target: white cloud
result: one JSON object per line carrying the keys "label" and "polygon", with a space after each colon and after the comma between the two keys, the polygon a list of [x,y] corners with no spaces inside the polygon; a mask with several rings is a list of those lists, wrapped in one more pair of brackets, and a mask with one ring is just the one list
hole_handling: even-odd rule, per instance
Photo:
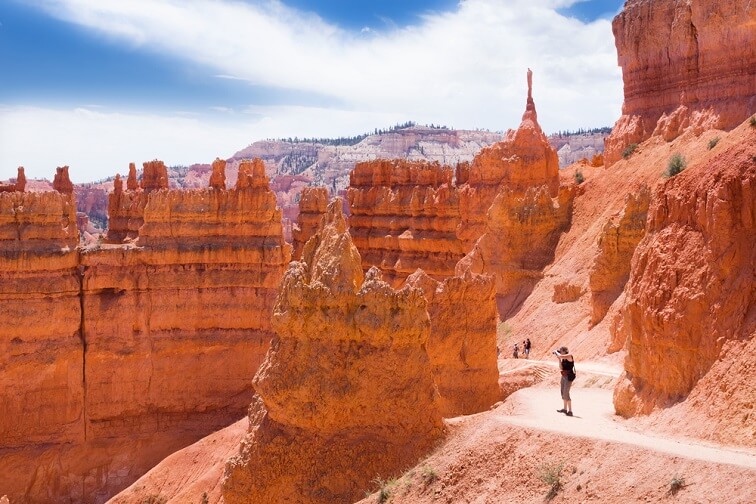
{"label": "white cloud", "polygon": [[313,137],[346,135],[373,129],[374,124],[393,124],[399,121],[398,117],[380,113],[356,114],[352,112],[308,107],[251,107],[242,114],[223,113],[219,120],[202,119],[179,112],[168,115],[111,112],[82,108],[58,110],[28,107],[0,107],[0,180],[16,176],[16,166],[25,166],[27,177],[52,179],[56,166],[70,165],[72,181],[81,182],[99,179],[119,173],[127,173],[128,163],[160,159],[171,165],[186,165],[211,161],[217,157],[228,157],[249,144],[254,139],[288,137]]}
{"label": "white cloud", "polygon": [[[315,16],[288,8],[278,1],[264,1],[257,5],[228,0],[36,0],[48,13],[126,43],[203,65],[217,78],[246,80],[253,84],[292,89],[336,97],[345,110],[268,109],[266,114],[282,113],[273,120],[287,132],[260,131],[261,121],[243,134],[247,143],[257,137],[300,136],[302,120],[290,111],[341,121],[340,126],[321,122],[320,137],[332,130],[355,134],[362,130],[344,131],[347,124],[364,124],[364,118],[392,117],[464,128],[484,127],[496,130],[516,126],[524,108],[526,67],[534,70],[534,94],[542,127],[547,131],[612,124],[620,114],[622,87],[610,24],[606,19],[587,24],[560,15],[554,10],[576,0],[464,0],[454,12],[427,14],[419,25],[382,32],[350,33]],[[385,126],[385,122],[366,125],[363,129]],[[171,117],[163,117],[153,123],[170,122]],[[43,145],[47,141],[37,134],[36,141]],[[214,151],[224,151],[219,144]]]}

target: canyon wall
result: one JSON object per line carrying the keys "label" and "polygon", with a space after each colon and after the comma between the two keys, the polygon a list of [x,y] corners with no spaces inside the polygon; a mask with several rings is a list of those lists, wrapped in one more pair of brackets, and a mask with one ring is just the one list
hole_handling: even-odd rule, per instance
{"label": "canyon wall", "polygon": [[756,17],[756,4],[742,0],[704,0],[693,2],[673,0],[629,0],[612,23],[619,64],[623,69],[624,101],[622,113],[606,143],[605,155],[608,166],[618,161],[627,145],[644,141],[653,135],[660,135],[668,142],[690,127],[697,134],[706,129],[731,129],[756,112],[756,31],[753,24]]}
{"label": "canyon wall", "polygon": [[[716,425],[719,431],[741,431],[747,426],[753,403],[753,353],[756,330],[756,250],[753,245],[756,217],[756,166],[752,157],[756,146],[756,130],[745,123],[738,130],[739,138],[728,141],[727,148],[663,183],[654,194],[649,211],[648,228],[635,253],[617,328],[626,347],[625,374],[615,390],[614,404],[617,412],[625,416],[652,411],[655,407],[667,407],[691,396],[695,396],[695,416],[702,411],[709,417],[699,425]],[[753,439],[753,428],[747,433]]]}
{"label": "canyon wall", "polygon": [[[650,191],[646,185],[642,185],[637,192],[626,195],[624,209],[605,223],[598,244],[598,251],[589,275],[589,285],[592,309],[590,324],[594,326],[602,320],[611,306],[621,293],[629,277],[632,257],[636,247],[645,234],[647,213],[650,201]],[[609,351],[620,350],[614,345]]]}
{"label": "canyon wall", "polygon": [[406,285],[422,289],[428,304],[428,310],[432,329],[426,346],[432,367],[433,377],[439,393],[439,406],[442,415],[448,418],[476,413],[487,410],[502,397],[498,383],[499,375],[497,363],[497,351],[496,334],[498,317],[495,299],[495,285],[492,277],[467,273],[463,276],[449,277],[442,281],[435,280],[419,270],[408,277]]}
{"label": "canyon wall", "polygon": [[459,200],[456,189],[452,185],[452,169],[435,163],[411,162],[400,160],[381,160],[357,164],[350,176],[350,187],[347,192],[350,211],[350,233],[361,255],[365,271],[374,265],[380,267],[385,279],[396,286],[417,269],[421,268],[432,277],[439,279],[453,275],[455,263],[465,255],[465,244],[456,236],[460,220]]}
{"label": "canyon wall", "polygon": [[[3,325],[10,328],[6,344],[12,359],[4,363],[3,386],[9,389],[7,411],[14,413],[3,419],[0,466],[19,468],[0,474],[0,485],[15,502],[104,502],[170,453],[242,417],[253,397],[251,381],[273,337],[270,321],[276,290],[290,256],[290,247],[283,241],[280,210],[263,174],[251,169],[245,189],[167,190],[160,163],[153,163],[143,187],[125,191],[117,182],[112,197],[131,195],[134,201],[144,201],[138,237],[125,244],[78,249],[72,197],[55,193],[6,193],[8,224],[1,226],[5,233],[3,263],[11,278],[3,284]],[[70,222],[72,238],[61,231],[61,220]]]}
{"label": "canyon wall", "polygon": [[277,335],[253,383],[257,395],[250,409],[250,429],[238,455],[228,463],[222,492],[226,503],[257,502],[346,503],[360,498],[375,477],[388,477],[410,465],[431,448],[444,432],[425,344],[431,330],[422,290],[407,287],[397,292],[381,279],[375,267],[363,275],[359,253],[350,239],[338,199],[330,204],[318,233],[305,246],[302,262],[292,263],[284,277],[274,312],[274,326]]}

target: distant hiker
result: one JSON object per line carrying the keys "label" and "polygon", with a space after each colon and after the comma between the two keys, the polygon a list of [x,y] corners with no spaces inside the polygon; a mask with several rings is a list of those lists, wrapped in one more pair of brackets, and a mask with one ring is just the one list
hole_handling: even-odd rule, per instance
{"label": "distant hiker", "polygon": [[513,349],[513,358],[518,359],[519,357],[519,348],[517,343],[515,343]]}
{"label": "distant hiker", "polygon": [[523,343],[525,358],[528,360],[531,347],[531,343],[529,338],[523,342]]}
{"label": "distant hiker", "polygon": [[560,364],[561,378],[561,385],[560,390],[564,405],[562,409],[556,410],[561,413],[564,413],[568,416],[573,416],[571,404],[570,391],[571,386],[576,376],[574,368],[574,361],[573,357],[569,352],[567,348],[563,346],[557,350],[553,351],[553,353],[558,359]]}

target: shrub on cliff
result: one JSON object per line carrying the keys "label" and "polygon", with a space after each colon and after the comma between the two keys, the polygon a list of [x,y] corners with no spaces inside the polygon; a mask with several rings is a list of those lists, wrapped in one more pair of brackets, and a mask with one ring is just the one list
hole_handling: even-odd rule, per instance
{"label": "shrub on cliff", "polygon": [[683,156],[676,152],[669,160],[667,169],[664,175],[668,177],[673,177],[681,172],[685,169],[687,165],[686,161]]}
{"label": "shrub on cliff", "polygon": [[631,143],[624,149],[622,155],[624,159],[628,159],[637,149],[639,144],[635,143]]}
{"label": "shrub on cliff", "polygon": [[708,143],[708,149],[710,150],[714,148],[718,143],[720,139],[720,137],[713,137]]}
{"label": "shrub on cliff", "polygon": [[575,181],[577,185],[579,185],[583,183],[585,179],[584,180],[584,176],[580,170],[576,170],[574,174]]}

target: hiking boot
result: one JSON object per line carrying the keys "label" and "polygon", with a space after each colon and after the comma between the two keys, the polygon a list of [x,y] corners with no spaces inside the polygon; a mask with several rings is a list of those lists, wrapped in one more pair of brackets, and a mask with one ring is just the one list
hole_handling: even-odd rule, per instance
{"label": "hiking boot", "polygon": [[556,411],[559,413],[567,413],[567,410],[565,409],[560,409]]}
{"label": "hiking boot", "polygon": [[572,411],[568,411],[567,410],[566,415],[571,417],[572,415],[573,417],[573,413]]}

